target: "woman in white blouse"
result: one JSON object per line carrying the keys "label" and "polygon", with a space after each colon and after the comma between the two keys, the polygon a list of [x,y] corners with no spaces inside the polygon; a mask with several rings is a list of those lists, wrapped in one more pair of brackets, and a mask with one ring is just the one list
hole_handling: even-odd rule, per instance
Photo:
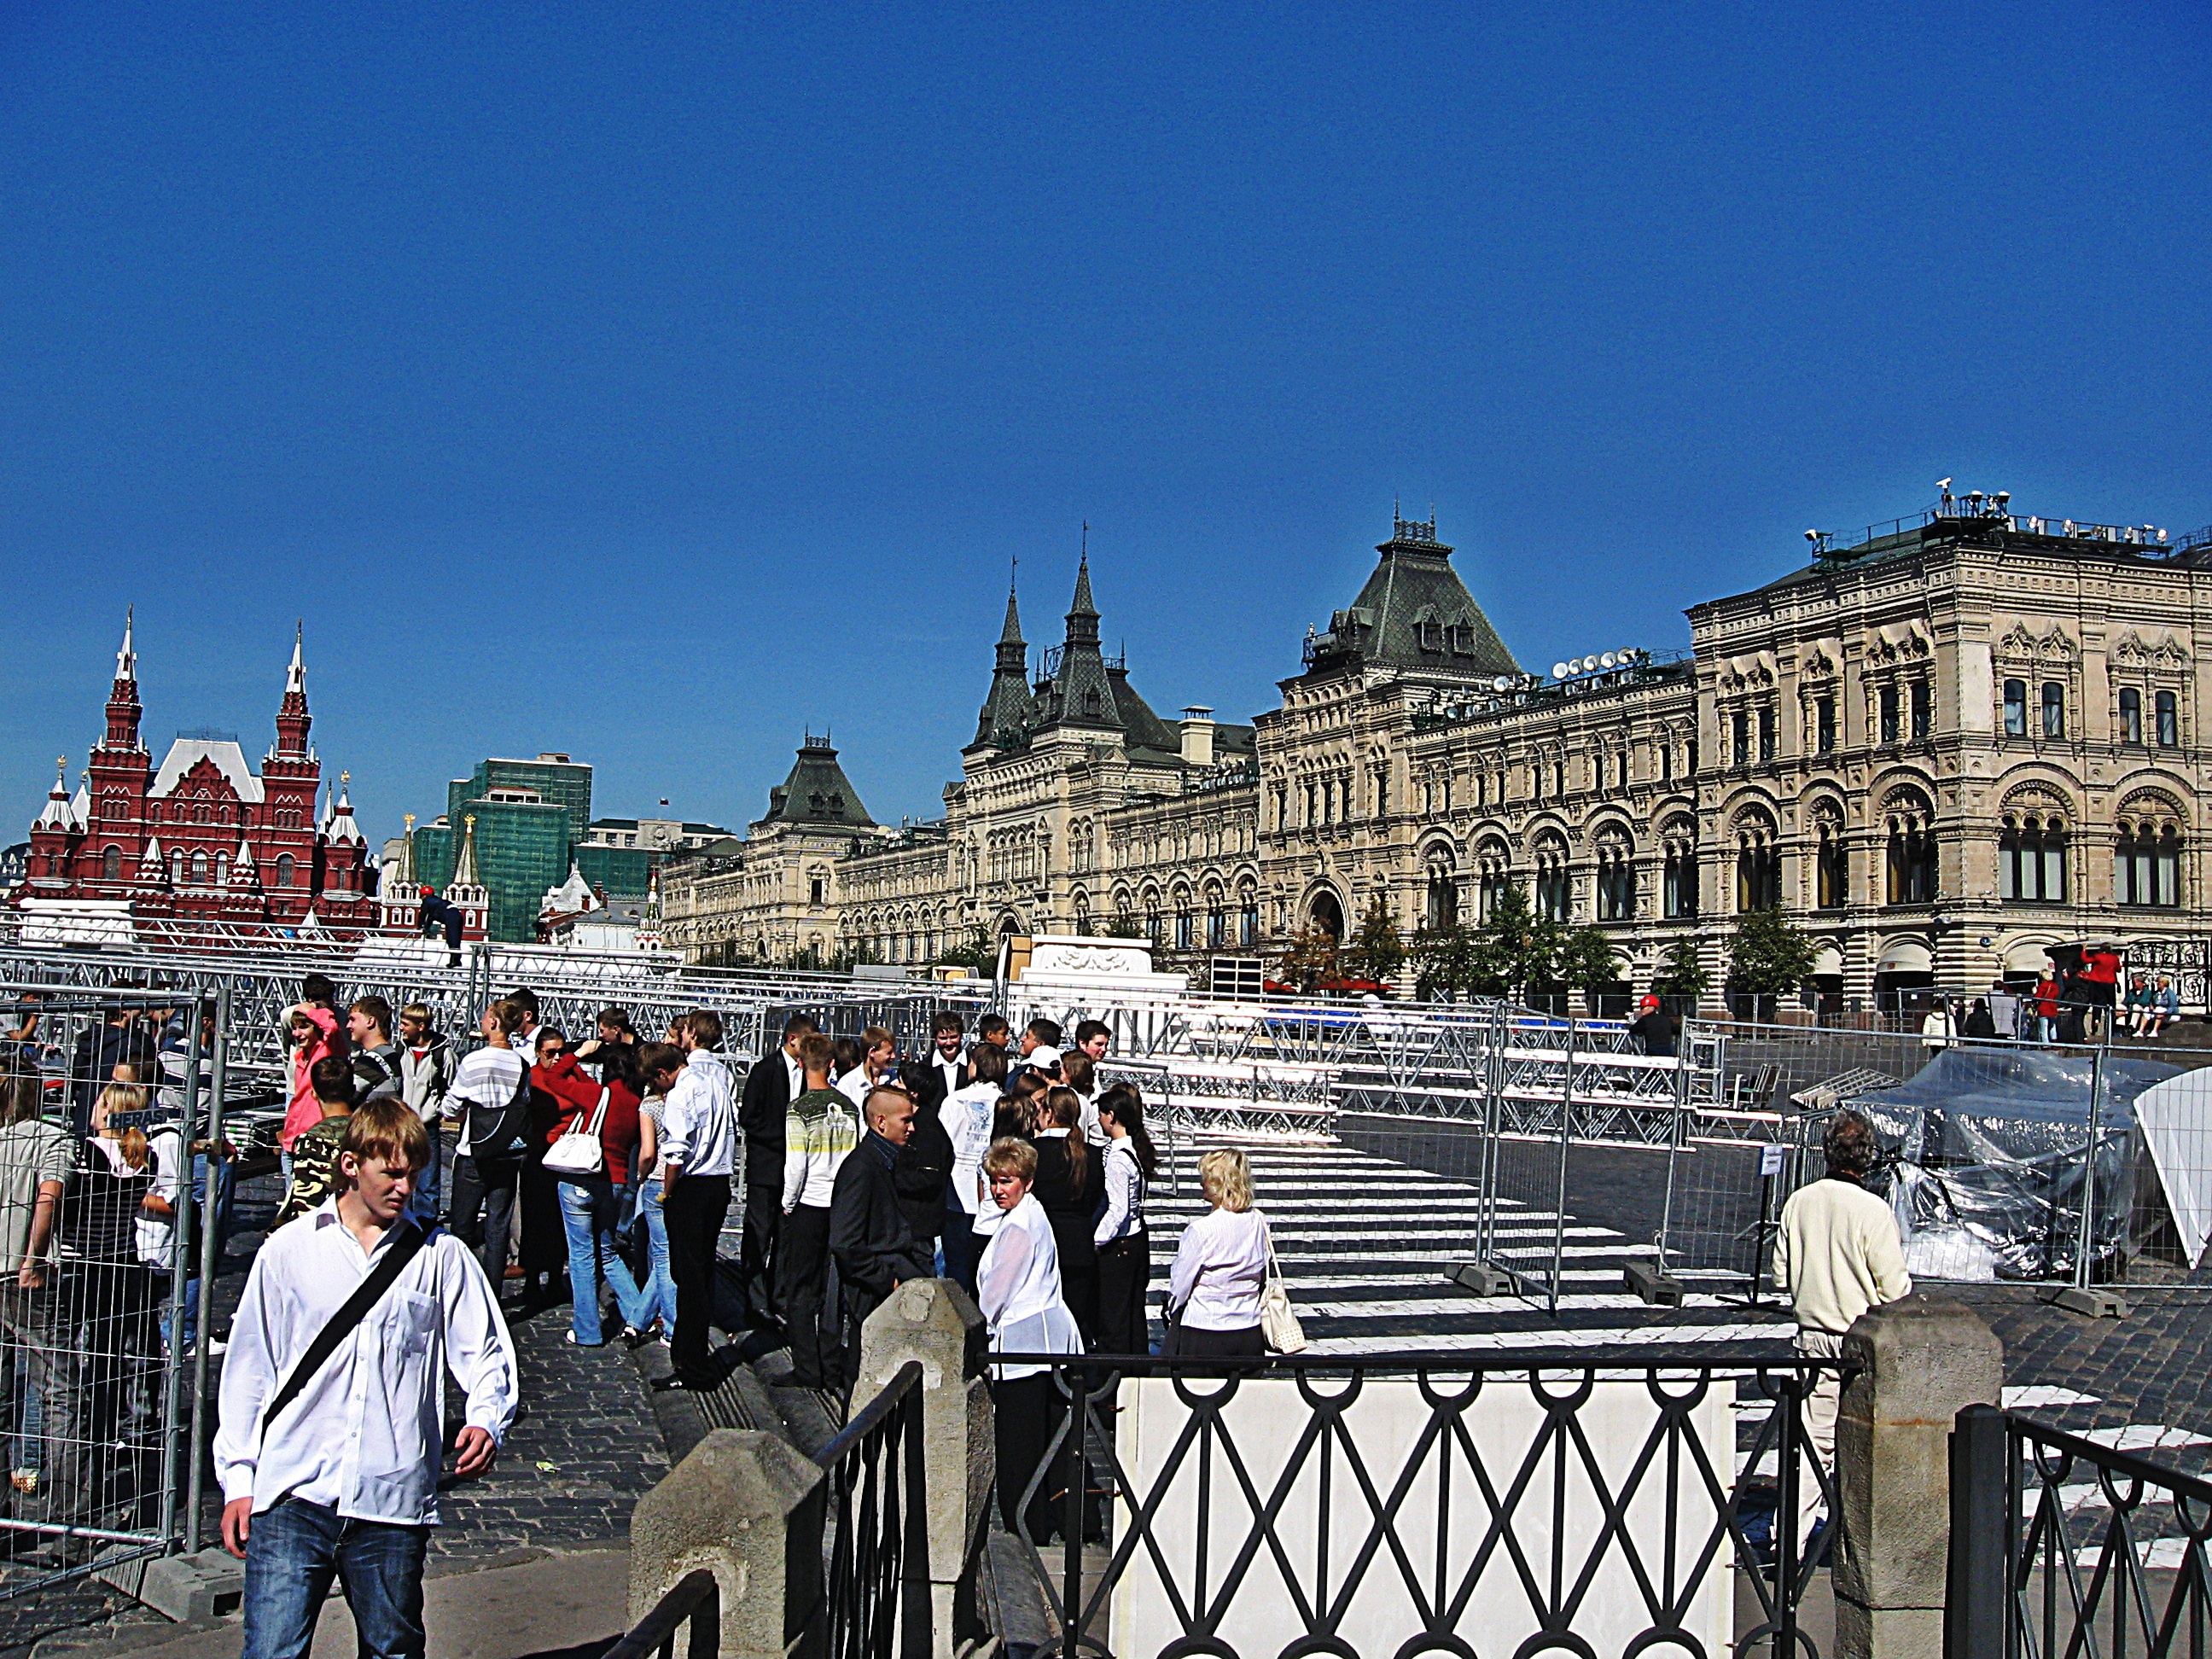
{"label": "woman in white blouse", "polygon": [[1148,1183],[1157,1172],[1157,1154],[1144,1121],[1141,1097],[1133,1086],[1121,1083],[1106,1091],[1098,1102],[1099,1123],[1108,1143],[1103,1161],[1105,1203],[1094,1228],[1098,1276],[1100,1352],[1111,1354],[1142,1354],[1149,1352],[1146,1305],[1151,1261],[1144,1209]]}
{"label": "woman in white blouse", "polygon": [[1244,1153],[1231,1148],[1207,1152],[1199,1163],[1200,1185],[1213,1208],[1184,1229],[1172,1270],[1168,1300],[1170,1351],[1180,1356],[1260,1356],[1267,1352],[1261,1328],[1261,1299],[1267,1269],[1269,1236],[1265,1217],[1254,1206],[1251,1177]]}
{"label": "woman in white blouse", "polygon": [[[1036,1173],[1036,1149],[1027,1142],[1007,1138],[994,1141],[982,1160],[991,1199],[1001,1215],[977,1266],[977,1303],[988,1321],[991,1347],[1001,1353],[1076,1354],[1083,1350],[1078,1327],[1062,1299],[1056,1247],[1050,1222],[1030,1191]],[[998,1364],[992,1386],[1000,1512],[1006,1530],[1015,1534],[1022,1493],[1040,1465],[1052,1434],[1054,1387],[1050,1368],[1043,1364]],[[1055,1480],[1048,1473],[1030,1506],[1030,1539],[1039,1544],[1049,1538]]]}

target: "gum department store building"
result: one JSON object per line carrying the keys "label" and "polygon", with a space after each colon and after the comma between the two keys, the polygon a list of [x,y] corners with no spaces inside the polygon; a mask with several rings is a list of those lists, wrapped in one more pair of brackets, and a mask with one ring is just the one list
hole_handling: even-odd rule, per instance
{"label": "gum department store building", "polygon": [[940,821],[891,830],[872,822],[828,744],[811,739],[738,854],[672,866],[662,883],[668,941],[696,959],[928,961],[978,933],[1146,933],[1202,988],[1208,957],[1279,952],[1302,930],[1346,934],[1379,895],[1401,928],[1480,919],[1501,883],[1520,882],[1542,911],[1613,934],[1629,985],[1645,985],[1674,939],[1693,938],[1718,988],[1735,915],[1778,902],[1819,944],[1814,989],[1828,1006],[1855,1008],[1929,984],[1964,990],[2042,967],[2044,944],[2106,937],[2130,945],[2130,963],[2177,970],[2185,1002],[2204,1003],[2208,685],[2194,672],[2212,648],[2212,534],[2168,545],[2164,532],[2012,515],[2007,497],[1946,495],[1942,507],[1838,548],[1817,537],[1813,563],[1759,589],[1692,606],[1691,652],[1671,660],[1631,649],[1526,673],[1498,637],[1428,523],[1399,520],[1358,596],[1305,641],[1303,667],[1252,726],[1215,722],[1203,707],[1161,720],[1102,647],[1086,561],[1060,643],[1033,677],[1012,596],[987,696]]}

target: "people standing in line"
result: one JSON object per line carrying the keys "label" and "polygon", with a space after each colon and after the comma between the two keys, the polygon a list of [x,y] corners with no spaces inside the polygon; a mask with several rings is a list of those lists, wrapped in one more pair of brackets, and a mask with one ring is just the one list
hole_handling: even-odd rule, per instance
{"label": "people standing in line", "polygon": [[1943,1051],[1958,1034],[1950,1003],[1939,994],[1931,1004],[1921,1024],[1922,1042],[1930,1059]]}
{"label": "people standing in line", "polygon": [[1087,1142],[1093,1147],[1103,1151],[1107,1141],[1099,1122],[1097,1099],[1099,1086],[1092,1058],[1079,1049],[1072,1049],[1063,1055],[1060,1065],[1064,1085],[1077,1095],[1081,1105],[1081,1131]]}
{"label": "people standing in line", "polygon": [[[428,1156],[422,1118],[400,1100],[379,1100],[351,1118],[339,1161],[341,1191],[299,1224],[277,1231],[256,1255],[245,1285],[222,1376],[213,1455],[224,1501],[221,1528],[225,1547],[245,1560],[243,1659],[295,1659],[307,1653],[322,1603],[335,1577],[342,1583],[362,1654],[417,1659],[427,1652],[421,1583],[430,1528],[435,1527],[444,1422],[442,1377],[449,1370],[465,1398],[453,1474],[466,1480],[488,1470],[517,1410],[517,1364],[492,1284],[461,1242],[403,1223],[415,1174]],[[321,1364],[301,1374],[303,1356],[371,1274],[388,1268],[394,1251],[408,1251],[396,1275]]]}
{"label": "people standing in line", "polygon": [[323,1117],[295,1139],[288,1191],[272,1224],[278,1228],[313,1209],[337,1190],[338,1155],[347,1120],[356,1108],[355,1079],[349,1060],[331,1056],[317,1062],[310,1080]]}
{"label": "people standing in line", "polygon": [[2035,1024],[2034,1039],[2040,1043],[2048,1044],[2057,1042],[2058,1024],[2060,987],[2053,972],[2046,968],[2040,975],[2033,994]]}
{"label": "people standing in line", "polygon": [[1242,1151],[1216,1148],[1200,1158],[1200,1188],[1212,1208],[1184,1229],[1171,1273],[1167,1300],[1170,1351],[1182,1357],[1249,1357],[1266,1352],[1261,1324],[1261,1298],[1267,1278],[1270,1242],[1267,1219],[1255,1206],[1249,1164]]}
{"label": "people standing in line", "polygon": [[932,1052],[927,1060],[933,1077],[933,1102],[923,1103],[939,1105],[971,1083],[963,1043],[964,1028],[961,1015],[951,1010],[940,1010],[932,1018]]}
{"label": "people standing in line", "polygon": [[1142,1097],[1135,1087],[1124,1082],[1107,1090],[1100,1098],[1097,1115],[1108,1144],[1103,1161],[1105,1204],[1092,1232],[1097,1258],[1098,1335],[1100,1351],[1115,1354],[1142,1354],[1150,1352],[1146,1304],[1150,1273],[1150,1251],[1145,1211],[1149,1183],[1158,1172],[1158,1155],[1144,1120]]}
{"label": "people standing in line", "polygon": [[2014,1040],[2021,1036],[2021,1000],[2011,992],[2002,978],[1993,981],[1987,1000],[1994,1034],[2001,1039]]}
{"label": "people standing in line", "polygon": [[[977,1266],[977,1304],[986,1317],[991,1349],[1000,1353],[1076,1354],[1084,1351],[1081,1333],[1064,1298],[1058,1263],[1056,1232],[1033,1193],[1038,1161],[1035,1145],[1009,1137],[992,1143],[983,1159],[990,1200],[999,1217]],[[1048,1541],[1066,1483],[1064,1469],[1048,1473],[1024,1510],[1023,1496],[1041,1467],[1052,1437],[1055,1389],[1049,1364],[997,1364],[992,1381],[998,1498],[1002,1526],[1013,1534],[1039,1545]]]}
{"label": "people standing in line", "polygon": [[847,1094],[830,1079],[832,1042],[817,1032],[803,1037],[799,1047],[805,1087],[787,1112],[781,1229],[777,1267],[795,1386],[818,1389],[836,1387],[842,1358],[838,1310],[828,1304],[831,1207],[838,1171],[860,1142],[858,1113]]}
{"label": "people standing in line", "polygon": [[410,1189],[410,1215],[427,1225],[439,1220],[446,1176],[452,1165],[453,1131],[443,1115],[446,1095],[453,1079],[455,1062],[451,1047],[435,1026],[434,1015],[427,1004],[415,1000],[400,1010],[397,1057],[402,1097],[424,1122],[428,1147],[428,1160]]}
{"label": "people standing in line", "polygon": [[896,1190],[894,1171],[899,1152],[909,1139],[914,1124],[915,1103],[902,1090],[884,1085],[872,1091],[865,1103],[866,1130],[860,1145],[839,1168],[833,1187],[829,1243],[842,1280],[842,1347],[837,1385],[848,1389],[858,1376],[861,1325],[901,1282],[934,1275],[934,1257],[916,1241]]}
{"label": "people standing in line", "polygon": [[595,1019],[595,1036],[572,1048],[572,1051],[580,1061],[592,1065],[599,1064],[607,1048],[618,1046],[630,1048],[633,1059],[639,1039],[624,1009],[610,1006],[600,1010]]}
{"label": "people standing in line", "polygon": [[939,1109],[939,1120],[951,1149],[951,1164],[946,1188],[946,1213],[940,1234],[946,1274],[974,1294],[975,1265],[985,1239],[979,1235],[978,1218],[1000,1212],[990,1205],[982,1169],[982,1158],[992,1144],[994,1115],[1007,1063],[1005,1051],[991,1044],[979,1044],[971,1061],[975,1079],[950,1095]]}
{"label": "people standing in line", "polygon": [[[1832,1359],[1840,1356],[1844,1334],[1869,1307],[1897,1300],[1911,1292],[1896,1218],[1887,1201],[1863,1185],[1878,1150],[1873,1125],[1863,1114],[1847,1109],[1834,1115],[1824,1139],[1826,1177],[1802,1187],[1784,1203],[1773,1247],[1775,1282],[1790,1294],[1796,1323],[1796,1350],[1807,1358]],[[1806,1431],[1824,1473],[1832,1469],[1841,1382],[1839,1372],[1821,1371],[1803,1406]],[[1800,1482],[1800,1539],[1810,1553],[1812,1517],[1821,1506],[1819,1480],[1808,1477]]]}
{"label": "people standing in line", "polygon": [[[76,1146],[64,1128],[42,1120],[43,1091],[38,1077],[0,1078],[0,1272],[6,1275],[0,1297],[0,1334],[15,1351],[21,1401],[10,1425],[19,1430],[9,1462],[11,1486],[18,1496],[13,1518],[70,1521],[80,1516],[83,1492],[76,1448],[87,1441],[79,1380],[81,1371],[55,1261],[62,1207],[77,1164]],[[35,1409],[41,1418],[39,1435],[20,1432],[25,1417]],[[62,1449],[61,1463],[46,1455],[49,1447]]]}
{"label": "people standing in line", "polygon": [[1042,1125],[1039,1112],[1042,1097],[1052,1085],[1048,1079],[1036,1071],[1024,1071],[1015,1076],[1010,1065],[1006,1092],[1000,1097],[994,1114],[993,1140],[1010,1136],[1029,1139]]}
{"label": "people standing in line", "polygon": [[1062,1294],[1087,1344],[1096,1346],[1099,1336],[1098,1261],[1092,1234],[1099,1191],[1098,1155],[1090,1148],[1081,1129],[1081,1101],[1073,1090],[1062,1085],[1050,1089],[1043,1098],[1044,1120],[1032,1138],[1038,1152],[1033,1193],[1050,1222],[1055,1237]]}
{"label": "people standing in line", "polygon": [[625,1333],[634,1347],[653,1335],[656,1323],[663,1346],[671,1346],[677,1322],[676,1292],[671,1272],[664,1204],[660,1147],[665,1136],[665,1091],[641,1071],[645,1044],[626,1049],[625,1062],[641,1091],[636,1214],[647,1231],[647,1276],[636,1314],[632,1319],[635,1334]]}
{"label": "people standing in line", "polygon": [[1658,995],[1647,994],[1639,1000],[1638,1018],[1629,1025],[1629,1035],[1637,1044],[1639,1052],[1648,1057],[1674,1058],[1679,1056],[1680,1018],[1665,1009]]}
{"label": "people standing in line", "polygon": [[531,1048],[520,1051],[530,1066],[526,1137],[517,1192],[518,1227],[509,1277],[520,1279],[524,1306],[538,1307],[557,1300],[569,1256],[559,1182],[544,1160],[564,1111],[562,1102],[544,1086],[540,1068],[550,1057],[565,1059],[565,1035],[548,1024],[533,1028]]}
{"label": "people standing in line", "polygon": [[119,1006],[109,1008],[103,1024],[88,1029],[79,1036],[73,1048],[70,1074],[74,1088],[72,1131],[79,1140],[91,1134],[90,1121],[95,1100],[110,1083],[119,1080],[137,1081],[137,1066],[157,1056],[157,1041],[137,1007]]}
{"label": "people standing in line", "polygon": [[831,1039],[830,1075],[833,1086],[845,1095],[857,1115],[867,1091],[869,1081],[862,1045],[858,1039],[849,1036],[838,1036]]}
{"label": "people standing in line", "polygon": [[[1009,1075],[1012,1075],[1012,1036],[1009,1024],[1002,1016],[994,1013],[981,1016],[975,1025],[976,1044],[989,1044],[1008,1053],[1010,1060]],[[971,1048],[970,1059],[974,1056]]]}
{"label": "people standing in line", "polygon": [[[289,1188],[292,1148],[296,1137],[321,1120],[322,1114],[310,1080],[313,1066],[322,1059],[343,1055],[344,1041],[336,1013],[328,1005],[304,1000],[289,1010],[287,1021],[291,1091],[286,1115],[278,1138],[284,1182]],[[311,981],[322,976],[308,975]]]}
{"label": "people standing in line", "polygon": [[[640,1064],[666,1091],[660,1150],[663,1160],[663,1211],[669,1242],[670,1269],[677,1291],[678,1319],[671,1343],[673,1373],[662,1385],[708,1390],[722,1380],[713,1362],[711,1339],[720,1233],[728,1210],[738,1154],[737,1104],[728,1069],[717,1052],[723,1035],[720,1018],[710,1011],[695,1010],[681,1020],[680,1065],[672,1069],[665,1049],[648,1049]],[[781,1182],[775,1190],[780,1212]]]}
{"label": "people standing in line", "polygon": [[567,1134],[596,1131],[600,1166],[597,1170],[547,1168],[555,1179],[566,1248],[572,1318],[565,1340],[570,1346],[599,1346],[605,1340],[601,1306],[601,1285],[612,1292],[626,1333],[640,1330],[643,1297],[615,1239],[618,1189],[629,1182],[630,1154],[640,1135],[639,1092],[616,1061],[604,1081],[592,1078],[567,1048],[564,1033],[541,1026],[532,1086],[557,1102],[561,1112],[548,1133],[548,1150]]}
{"label": "people standing in line", "polygon": [[484,1044],[464,1057],[443,1101],[445,1116],[459,1123],[447,1223],[457,1236],[477,1249],[483,1271],[496,1291],[503,1284],[509,1234],[527,1130],[527,1073],[522,1055],[513,1048],[513,1036],[521,1021],[521,1012],[504,998],[490,1004],[478,1024]]}
{"label": "people standing in line", "polygon": [[1994,1039],[1997,1035],[1994,1018],[1986,999],[1978,999],[1973,1000],[1966,1013],[1961,1030],[1961,1035],[1971,1039]]}
{"label": "people standing in line", "polygon": [[911,1130],[894,1166],[894,1182],[910,1227],[921,1248],[931,1257],[934,1275],[945,1276],[939,1245],[953,1159],[951,1140],[934,1107],[924,1108],[923,1100],[934,1095],[934,1080],[925,1063],[908,1060],[884,1076],[883,1084],[902,1090],[915,1104]]}
{"label": "people standing in line", "polygon": [[740,1249],[739,1279],[748,1326],[772,1334],[781,1324],[781,1301],[775,1285],[775,1255],[781,1226],[784,1121],[788,1106],[805,1088],[797,1051],[800,1040],[819,1030],[812,1017],[796,1012],[787,1018],[778,1044],[754,1063],[745,1077],[739,1119],[745,1153],[743,1232]]}
{"label": "people standing in line", "polygon": [[1093,1018],[1085,1018],[1076,1024],[1073,1039],[1075,1048],[1087,1056],[1094,1066],[1103,1065],[1111,1045],[1111,1030],[1104,1022]]}
{"label": "people standing in line", "polygon": [[151,1374],[155,1368],[156,1283],[140,1257],[138,1224],[155,1182],[149,1140],[138,1121],[148,1108],[150,1092],[141,1085],[107,1085],[94,1105],[93,1133],[82,1144],[76,1179],[64,1201],[59,1254],[71,1266],[69,1309],[88,1399],[88,1424],[95,1446],[136,1441],[155,1427],[156,1412]]}
{"label": "people standing in line", "polygon": [[356,1082],[356,1103],[364,1104],[373,1099],[402,1097],[404,1091],[398,1065],[398,1051],[392,1038],[392,1012],[387,1000],[371,994],[355,1000],[347,1011],[349,1060]]}

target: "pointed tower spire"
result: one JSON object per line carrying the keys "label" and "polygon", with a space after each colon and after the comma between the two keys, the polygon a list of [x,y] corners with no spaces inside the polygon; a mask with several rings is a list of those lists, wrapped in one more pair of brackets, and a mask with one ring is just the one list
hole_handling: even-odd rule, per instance
{"label": "pointed tower spire", "polygon": [[278,738],[275,753],[284,756],[304,757],[308,753],[307,739],[312,723],[306,696],[302,622],[295,627],[295,643],[287,673],[286,688],[276,720]]}
{"label": "pointed tower spire", "polygon": [[482,885],[474,841],[475,815],[470,814],[464,817],[464,834],[453,878],[448,886],[448,895],[452,895],[454,889],[480,889]]}
{"label": "pointed tower spire", "polygon": [[1071,646],[1083,644],[1096,648],[1099,641],[1098,613],[1095,605],[1087,562],[1087,521],[1084,526],[1084,548],[1079,558],[1079,569],[1071,609],[1066,617],[1067,628],[1066,642]]}
{"label": "pointed tower spire", "polygon": [[993,681],[980,714],[975,746],[1005,744],[1030,724],[1032,701],[1028,679],[1026,644],[1022,635],[1016,598],[1018,561],[1016,557],[1011,567],[1008,599],[1002,631],[997,643]]}
{"label": "pointed tower spire", "polygon": [[136,659],[133,643],[133,611],[127,608],[125,630],[117,655],[115,673],[106,708],[106,731],[102,747],[112,750],[137,751],[142,710],[136,680]]}

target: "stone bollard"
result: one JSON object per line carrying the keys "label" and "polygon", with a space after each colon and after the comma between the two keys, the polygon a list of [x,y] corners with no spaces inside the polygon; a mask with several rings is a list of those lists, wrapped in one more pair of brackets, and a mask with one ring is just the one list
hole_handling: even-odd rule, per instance
{"label": "stone bollard", "polygon": [[868,1317],[863,1327],[855,1407],[872,1398],[909,1359],[921,1361],[927,1514],[935,1655],[945,1659],[983,1632],[977,1604],[977,1577],[994,1480],[994,1417],[983,1359],[988,1346],[985,1319],[963,1289],[950,1279],[906,1281]]}
{"label": "stone bollard", "polygon": [[811,1620],[818,1626],[822,1589],[822,1472],[779,1434],[718,1428],[708,1432],[681,1462],[637,1502],[632,1515],[629,1620],[634,1628],[678,1581],[702,1566],[714,1571],[720,1594],[720,1659],[781,1659]]}
{"label": "stone bollard", "polygon": [[1836,1473],[1843,1527],[1833,1569],[1839,1659],[1941,1659],[1944,1648],[1944,1610],[1948,1566],[1950,1437],[1957,1413],[1968,1405],[1999,1403],[2002,1377],[2002,1346],[1986,1323],[1966,1306],[1917,1295],[1868,1310],[1844,1336],[1843,1358],[1858,1370],[1844,1389],[1837,1429]]}

